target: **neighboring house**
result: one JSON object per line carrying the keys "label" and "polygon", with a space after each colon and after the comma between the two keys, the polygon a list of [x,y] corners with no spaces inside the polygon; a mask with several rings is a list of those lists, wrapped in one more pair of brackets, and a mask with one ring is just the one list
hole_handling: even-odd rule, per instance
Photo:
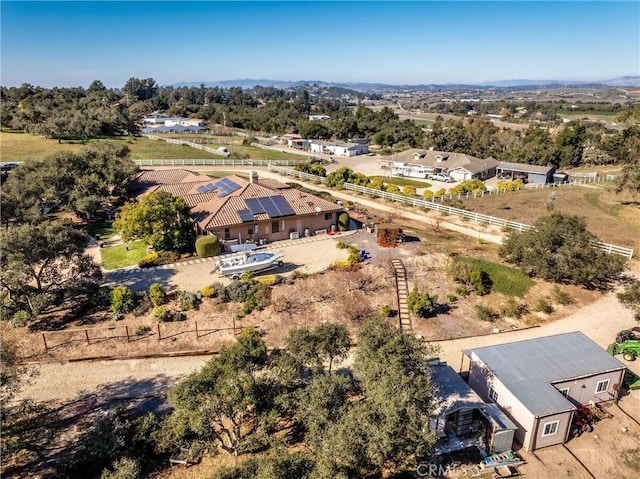
{"label": "neighboring house", "polygon": [[512,179],[516,178],[520,178],[529,183],[543,184],[553,183],[554,179],[554,174],[557,169],[553,166],[544,166],[515,163],[505,162],[500,162],[497,168],[497,173],[499,177]]}
{"label": "neighboring house", "polygon": [[336,229],[338,212],[343,211],[343,207],[320,198],[294,189],[283,183],[272,179],[259,179],[257,172],[252,172],[249,181],[236,176],[230,176],[220,179],[213,178],[183,169],[170,170],[144,171],[138,174],[131,184],[130,189],[137,198],[158,190],[167,191],[176,196],[182,197],[191,208],[191,212],[196,224],[197,234],[214,234],[228,244],[242,243],[248,241],[265,242],[328,232]]}
{"label": "neighboring house", "polygon": [[368,144],[343,142],[339,141],[327,141],[313,140],[310,145],[311,152],[316,153],[326,153],[338,156],[346,156],[348,157],[366,154],[369,153]]}
{"label": "neighboring house", "polygon": [[326,115],[309,115],[309,121],[325,121],[330,120],[330,116]]}
{"label": "neighboring house", "polygon": [[288,146],[293,148],[305,150],[309,150],[311,142],[309,140],[303,139],[288,139],[287,142]]}
{"label": "neighboring house", "polygon": [[161,114],[154,114],[143,118],[143,123],[147,125],[151,125],[155,126],[162,125],[170,127],[175,126],[195,126],[204,127],[205,123],[202,119],[191,118],[181,117],[169,117],[165,115]]}
{"label": "neighboring house", "polygon": [[[483,180],[495,176],[499,162],[492,158],[481,159],[467,154],[443,152],[431,150],[410,149],[378,160],[381,167],[391,170],[393,176],[415,176],[412,172],[421,172],[425,176],[416,176],[425,178],[429,175],[440,173],[447,174],[457,181],[461,181],[473,179],[479,179]],[[405,165],[400,167],[401,163]]]}
{"label": "neighboring house", "polygon": [[515,432],[517,427],[500,409],[496,404],[484,402],[451,367],[445,364],[431,364],[432,389],[434,408],[429,429],[435,432],[437,437],[436,454],[441,454],[476,446],[487,455],[500,453],[511,450]]}
{"label": "neighboring house", "polygon": [[515,436],[525,449],[530,451],[547,446],[564,443],[568,440],[576,405],[617,400],[626,366],[580,332],[568,333],[488,347],[467,350],[463,353],[470,358],[469,384],[483,400],[495,402],[518,427]]}
{"label": "neighboring house", "polygon": [[149,126],[145,127],[141,129],[142,133],[154,134],[155,133],[200,133],[206,130],[204,127],[191,125],[192,126],[184,126],[180,125],[170,126],[162,125],[157,127]]}

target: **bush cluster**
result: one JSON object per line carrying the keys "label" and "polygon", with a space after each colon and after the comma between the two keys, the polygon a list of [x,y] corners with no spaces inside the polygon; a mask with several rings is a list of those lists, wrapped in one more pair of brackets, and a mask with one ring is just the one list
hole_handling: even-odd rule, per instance
{"label": "bush cluster", "polygon": [[431,296],[428,292],[420,293],[415,285],[413,289],[408,295],[407,302],[408,307],[411,313],[420,318],[427,318],[434,315],[437,307],[438,296],[436,295]]}
{"label": "bush cluster", "polygon": [[177,304],[180,311],[187,311],[197,309],[198,306],[201,300],[201,296],[200,293],[193,293],[182,291],[177,295]]}
{"label": "bush cluster", "polygon": [[176,263],[180,258],[178,254],[174,252],[170,251],[162,251],[160,252],[155,252],[148,255],[138,263],[138,267],[143,268],[154,267],[166,264]]}
{"label": "bush cluster", "polygon": [[269,285],[260,282],[249,276],[245,278],[243,274],[243,278],[239,281],[235,281],[224,288],[220,295],[222,301],[227,302],[231,301],[243,303],[243,314],[250,314],[255,309],[260,310],[264,309],[270,302],[270,297],[271,289]]}
{"label": "bush cluster", "polygon": [[125,286],[118,286],[111,291],[110,299],[111,297],[111,310],[117,317],[130,312],[135,308],[135,294],[130,289]]}
{"label": "bush cluster", "polygon": [[475,306],[475,310],[477,318],[483,321],[490,322],[494,322],[499,316],[497,312],[490,307],[486,305],[482,304],[478,304]]}

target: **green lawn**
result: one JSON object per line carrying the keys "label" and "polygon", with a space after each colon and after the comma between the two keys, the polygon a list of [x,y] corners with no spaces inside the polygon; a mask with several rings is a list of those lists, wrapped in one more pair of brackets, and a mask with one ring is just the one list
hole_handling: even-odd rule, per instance
{"label": "green lawn", "polygon": [[248,174],[246,173],[241,172],[237,171],[211,171],[207,172],[201,172],[202,174],[215,178],[221,178],[229,176],[234,175],[248,179]]}
{"label": "green lawn", "polygon": [[434,124],[436,122],[432,120],[418,119],[413,119],[412,121],[418,126],[430,126]]}
{"label": "green lawn", "polygon": [[101,251],[102,265],[104,269],[111,270],[135,265],[147,255],[146,251],[147,247],[142,241],[137,241],[128,244],[128,251],[124,244],[102,248]]}
{"label": "green lawn", "polygon": [[470,264],[478,267],[489,276],[492,282],[492,291],[499,292],[511,296],[523,297],[526,293],[535,283],[531,278],[518,269],[497,263],[475,258],[463,257],[458,257],[456,261]]}
{"label": "green lawn", "polygon": [[112,223],[108,222],[102,222],[88,225],[83,229],[91,236],[95,238],[97,234],[101,240],[107,239],[113,237],[118,233],[117,230],[112,227]]}

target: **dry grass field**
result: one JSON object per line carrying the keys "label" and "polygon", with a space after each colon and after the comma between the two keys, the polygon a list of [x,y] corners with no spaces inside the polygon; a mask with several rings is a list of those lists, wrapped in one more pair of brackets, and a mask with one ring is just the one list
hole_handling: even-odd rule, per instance
{"label": "dry grass field", "polygon": [[186,146],[169,144],[162,141],[152,140],[142,137],[116,137],[108,139],[97,139],[85,141],[75,140],[63,140],[61,144],[55,139],[46,139],[41,136],[23,133],[1,131],[0,136],[0,157],[3,162],[41,160],[57,152],[72,151],[78,151],[85,146],[101,143],[125,144],[131,149],[131,159],[175,159],[190,158],[194,159],[209,158],[222,158],[220,156]]}
{"label": "dry grass field", "polygon": [[505,194],[501,196],[489,196],[464,200],[465,207],[469,210],[531,225],[539,218],[548,214],[547,203],[551,192],[555,193],[554,211],[578,215],[586,217],[589,230],[602,241],[640,250],[640,198],[634,198],[629,194],[615,194],[606,183],[564,187],[551,190],[547,189],[519,191]]}

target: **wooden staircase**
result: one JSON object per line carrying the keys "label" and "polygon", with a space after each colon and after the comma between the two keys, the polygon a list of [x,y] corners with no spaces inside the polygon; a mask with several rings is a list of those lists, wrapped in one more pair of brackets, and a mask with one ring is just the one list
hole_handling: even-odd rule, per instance
{"label": "wooden staircase", "polygon": [[393,259],[391,262],[394,269],[394,274],[396,285],[397,300],[398,312],[399,326],[402,331],[412,333],[413,331],[411,318],[407,304],[407,300],[409,292],[408,290],[407,275],[405,267],[402,261],[398,259]]}

